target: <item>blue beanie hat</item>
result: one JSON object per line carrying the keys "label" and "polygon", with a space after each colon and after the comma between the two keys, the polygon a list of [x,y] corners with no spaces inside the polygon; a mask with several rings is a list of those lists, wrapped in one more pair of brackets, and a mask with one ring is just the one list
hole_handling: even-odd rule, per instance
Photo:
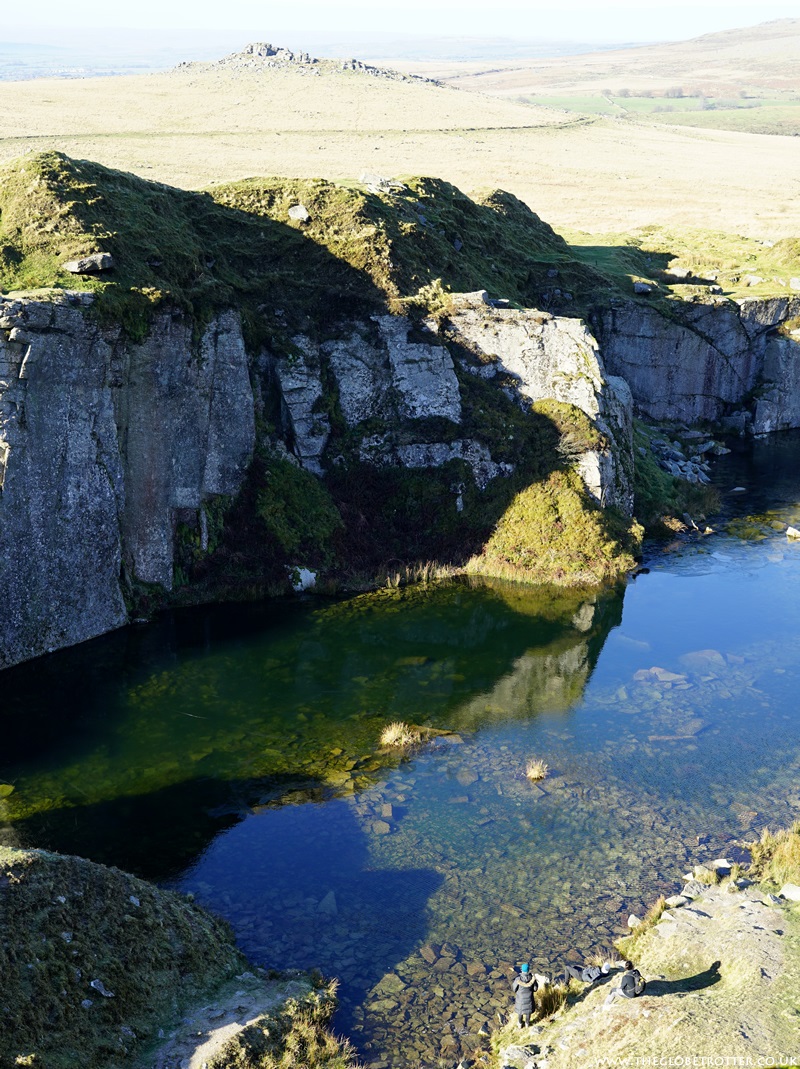
{"label": "blue beanie hat", "polygon": [[521,972],[526,973],[529,971],[529,964],[525,963],[521,965]]}

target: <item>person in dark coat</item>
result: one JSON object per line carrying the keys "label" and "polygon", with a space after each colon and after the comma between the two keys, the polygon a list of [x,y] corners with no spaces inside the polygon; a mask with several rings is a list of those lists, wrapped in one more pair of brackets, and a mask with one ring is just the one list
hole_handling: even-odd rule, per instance
{"label": "person in dark coat", "polygon": [[515,1010],[518,1016],[520,1027],[530,1026],[530,1017],[534,1010],[534,993],[538,988],[538,983],[530,971],[530,966],[526,963],[521,965],[520,973],[513,978],[512,987],[515,997]]}
{"label": "person in dark coat", "polygon": [[610,1006],[616,997],[631,998],[638,997],[644,993],[646,986],[646,982],[639,971],[627,959],[624,963],[625,970],[620,981],[619,986],[611,990],[605,1002],[605,1006]]}

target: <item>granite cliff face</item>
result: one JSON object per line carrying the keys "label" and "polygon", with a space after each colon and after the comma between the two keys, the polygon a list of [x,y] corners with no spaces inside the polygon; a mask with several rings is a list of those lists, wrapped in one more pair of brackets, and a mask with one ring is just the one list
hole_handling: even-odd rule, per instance
{"label": "granite cliff face", "polygon": [[493,438],[484,436],[468,397],[470,380],[488,392],[479,405],[503,403],[525,420],[531,404],[552,399],[581,410],[599,434],[597,446],[583,446],[568,459],[597,503],[630,516],[633,510],[632,404],[654,419],[715,422],[739,409],[756,433],[800,425],[800,342],[786,325],[800,310],[797,298],[681,306],[681,320],[634,303],[611,309],[598,320],[602,348],[583,322],[535,310],[493,307],[483,292],[455,295],[447,316],[419,321],[388,314],[340,323],[332,338],[296,333],[287,349],[247,354],[237,311],[217,312],[201,331],[179,311],[156,313],[145,341],[133,342],[119,326],[101,326],[89,295],[55,290],[48,297],[4,299],[0,306],[0,667],[96,636],[128,622],[130,594],[149,586],[167,592],[173,588],[178,525],[193,531],[199,551],[208,549],[208,505],[238,494],[251,468],[259,410],[277,413],[273,446],[320,480],[355,463],[378,469],[447,470],[466,472],[443,481],[449,508],[461,513],[472,480],[472,498],[521,475],[497,408]]}
{"label": "granite cliff face", "polygon": [[[535,400],[554,399],[579,407],[605,435],[608,448],[582,454],[577,465],[587,487],[599,504],[616,506],[627,515],[632,514],[632,398],[625,381],[605,374],[598,344],[580,320],[557,317],[535,310],[493,309],[480,294],[456,295],[455,306],[443,326],[430,319],[421,329],[402,316],[376,316],[370,325],[355,325],[345,337],[315,345],[306,337],[295,337],[296,354],[272,359],[284,402],[285,430],[294,444],[294,452],[308,470],[321,473],[321,458],[330,434],[330,419],[319,411],[326,366],[334,376],[341,415],[350,428],[384,426],[381,432],[368,431],[361,440],[360,459],[378,466],[433,468],[459,458],[470,466],[476,484],[483,490],[491,480],[512,473],[513,464],[495,461],[485,443],[463,433],[462,404],[456,365],[464,372],[488,380],[523,406]],[[453,433],[445,440],[415,439],[414,428],[436,419],[448,422]]]}
{"label": "granite cliff face", "polygon": [[[63,291],[45,299],[6,299],[0,307],[0,592],[4,612],[0,632],[0,665],[5,666],[103,633],[128,622],[127,595],[147,584],[168,592],[173,584],[177,524],[195,530],[201,550],[207,535],[206,505],[222,495],[236,495],[247,474],[256,442],[256,413],[267,392],[280,411],[278,434],[288,454],[316,477],[345,460],[330,449],[331,418],[343,421],[358,443],[355,460],[377,468],[436,469],[456,460],[466,463],[479,492],[513,474],[516,464],[493,457],[491,449],[465,422],[459,376],[479,376],[522,409],[538,398],[554,398],[580,407],[605,434],[606,448],[580,456],[575,464],[598,501],[631,513],[631,399],[623,381],[605,376],[596,343],[581,322],[540,313],[490,309],[479,295],[462,299],[444,328],[431,319],[421,326],[401,316],[382,315],[341,328],[338,338],[321,342],[297,334],[290,354],[264,354],[252,361],[259,389],[254,393],[238,315],[232,311],[216,315],[199,337],[180,312],[157,314],[146,340],[134,344],[119,327],[102,327],[90,311],[91,297]],[[462,484],[452,486],[453,503],[460,512]]]}
{"label": "granite cliff face", "polygon": [[596,329],[608,369],[628,382],[636,405],[648,418],[693,424],[699,421],[718,422],[739,408],[748,408],[754,434],[800,426],[796,365],[800,359],[800,339],[795,335],[778,333],[776,329],[800,315],[800,298],[786,296],[767,299],[749,299],[736,302],[721,298],[707,303],[676,302],[673,318],[640,302],[623,304],[597,315]]}
{"label": "granite cliff face", "polygon": [[472,369],[484,377],[511,376],[521,397],[536,401],[552,398],[575,406],[585,412],[603,434],[608,444],[606,448],[583,453],[578,463],[578,469],[590,493],[602,505],[613,505],[629,516],[633,511],[632,421],[633,409],[631,391],[623,378],[607,375],[597,341],[581,320],[553,316],[537,310],[484,309],[466,306],[459,309],[450,318],[449,336],[477,356],[480,366]]}
{"label": "granite cliff face", "polygon": [[4,612],[0,632],[0,667],[107,632],[128,620],[123,590],[133,582],[172,586],[174,528],[181,515],[203,525],[203,505],[216,495],[236,493],[248,466],[254,443],[254,406],[240,324],[234,312],[214,318],[194,346],[191,325],[177,314],[157,316],[148,339],[140,345],[125,340],[121,328],[102,329],[85,314],[78,296],[46,300],[4,300],[0,306],[0,597]]}

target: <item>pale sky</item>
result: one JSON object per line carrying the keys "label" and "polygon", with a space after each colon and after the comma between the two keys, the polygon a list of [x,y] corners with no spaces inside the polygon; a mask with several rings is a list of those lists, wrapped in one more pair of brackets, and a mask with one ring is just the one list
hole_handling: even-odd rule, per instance
{"label": "pale sky", "polygon": [[350,33],[396,33],[406,35],[478,36],[579,41],[616,42],[681,39],[720,30],[752,25],[774,19],[800,17],[800,0],[794,3],[778,2],[738,3],[725,0],[674,0],[662,5],[649,0],[570,0],[562,7],[557,0],[428,0],[346,0],[342,2],[243,0],[100,0],[35,0],[35,22],[25,20],[26,5],[4,14],[0,31],[0,42],[71,42],[86,32],[124,36],[125,29],[156,34],[160,31],[193,30],[205,34],[241,32],[243,40],[269,40],[280,44],[280,30]]}

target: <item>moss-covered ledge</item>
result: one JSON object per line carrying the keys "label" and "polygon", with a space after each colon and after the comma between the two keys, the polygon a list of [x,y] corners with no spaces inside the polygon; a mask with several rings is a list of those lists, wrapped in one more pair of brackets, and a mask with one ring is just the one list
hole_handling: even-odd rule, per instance
{"label": "moss-covered ledge", "polygon": [[275,974],[253,969],[235,946],[229,926],[181,895],[159,889],[126,873],[78,858],[41,851],[0,848],[0,999],[1,1069],[24,1065],[48,1069],[104,1069],[124,1064],[136,1067],[195,1065],[194,1054],[215,1069],[262,1069],[295,1064],[341,1069],[351,1064],[350,1052],[326,1028],[335,1007],[335,985],[306,973]]}

